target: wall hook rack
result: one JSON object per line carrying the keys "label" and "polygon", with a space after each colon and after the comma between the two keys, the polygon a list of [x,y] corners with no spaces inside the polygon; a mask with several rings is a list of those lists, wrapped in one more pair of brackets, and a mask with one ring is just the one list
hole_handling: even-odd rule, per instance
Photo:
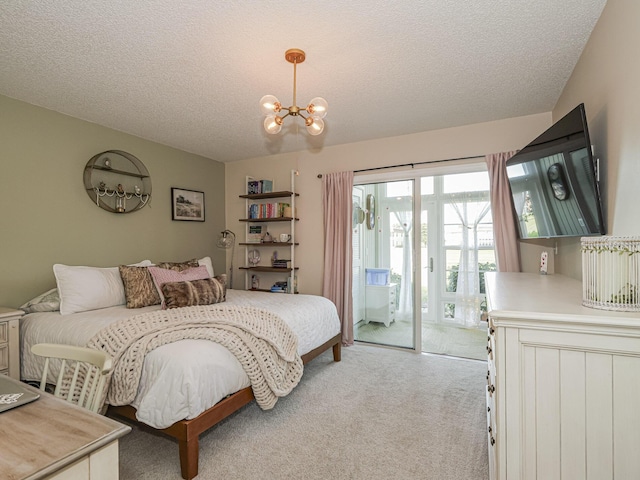
{"label": "wall hook rack", "polygon": [[136,157],[126,152],[118,150],[109,150],[93,156],[86,165],[84,171],[84,184],[88,195],[97,206],[112,213],[130,213],[139,210],[150,203],[151,195],[151,179],[148,171],[144,164]]}

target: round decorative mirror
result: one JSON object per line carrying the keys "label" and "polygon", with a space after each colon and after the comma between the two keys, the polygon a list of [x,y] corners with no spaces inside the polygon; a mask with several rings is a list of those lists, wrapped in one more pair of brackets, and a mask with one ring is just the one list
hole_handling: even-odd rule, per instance
{"label": "round decorative mirror", "polygon": [[115,213],[129,213],[139,210],[149,203],[151,196],[151,181],[148,170],[138,158],[126,152],[118,150],[109,150],[93,156],[86,165],[84,171],[84,184],[88,195],[96,205],[105,210]]}
{"label": "round decorative mirror", "polygon": [[366,198],[366,224],[368,229],[370,230],[375,228],[375,214],[376,216],[375,207],[375,198],[373,194],[368,194]]}

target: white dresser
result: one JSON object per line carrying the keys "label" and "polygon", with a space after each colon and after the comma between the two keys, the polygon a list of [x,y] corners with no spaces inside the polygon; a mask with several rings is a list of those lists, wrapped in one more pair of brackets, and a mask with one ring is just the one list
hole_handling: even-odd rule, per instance
{"label": "white dresser", "polygon": [[541,480],[568,479],[626,480],[640,478],[640,313],[619,313],[582,307],[582,282],[564,276],[515,273],[486,273],[486,282],[489,310],[489,325],[487,407],[490,478],[504,480],[537,479]]}
{"label": "white dresser", "polygon": [[397,284],[392,283],[387,285],[366,285],[365,290],[365,324],[372,322],[384,323],[387,328],[395,320],[396,306],[396,288]]}

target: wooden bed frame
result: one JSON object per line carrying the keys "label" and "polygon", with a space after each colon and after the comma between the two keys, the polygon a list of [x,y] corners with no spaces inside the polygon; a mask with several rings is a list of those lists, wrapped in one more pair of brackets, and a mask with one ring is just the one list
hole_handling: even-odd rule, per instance
{"label": "wooden bed frame", "polygon": [[[253,400],[254,396],[251,387],[247,387],[225,398],[192,420],[182,420],[175,423],[168,428],[156,430],[177,439],[179,446],[179,453],[182,477],[186,480],[190,480],[198,475],[199,445],[199,435],[218,423]],[[340,333],[322,345],[302,356],[303,363],[306,364],[329,348],[333,348],[333,360],[338,363],[341,359],[341,335]],[[132,422],[148,428],[153,428],[136,420],[136,408],[128,406],[110,406],[106,415],[123,417]]]}

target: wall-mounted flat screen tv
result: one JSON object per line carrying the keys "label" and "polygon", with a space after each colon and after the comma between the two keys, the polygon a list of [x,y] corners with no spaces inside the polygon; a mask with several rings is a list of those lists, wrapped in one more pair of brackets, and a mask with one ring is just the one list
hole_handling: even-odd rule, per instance
{"label": "wall-mounted flat screen tv", "polygon": [[516,154],[507,163],[507,171],[521,239],[601,235],[605,233],[605,225],[603,219],[596,164],[593,158],[585,114],[584,105],[580,104]]}

